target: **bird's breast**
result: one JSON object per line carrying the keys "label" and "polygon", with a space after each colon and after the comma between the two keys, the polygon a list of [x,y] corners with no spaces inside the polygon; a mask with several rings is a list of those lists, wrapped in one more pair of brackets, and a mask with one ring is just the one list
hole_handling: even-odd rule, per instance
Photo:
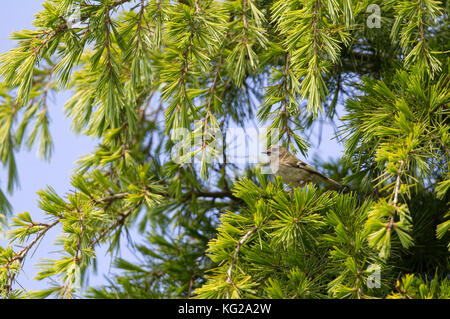
{"label": "bird's breast", "polygon": [[284,182],[284,183],[288,184],[297,185],[300,181],[309,182],[310,182],[310,174],[299,168],[293,168],[295,167],[280,164],[278,170],[276,174],[282,177]]}

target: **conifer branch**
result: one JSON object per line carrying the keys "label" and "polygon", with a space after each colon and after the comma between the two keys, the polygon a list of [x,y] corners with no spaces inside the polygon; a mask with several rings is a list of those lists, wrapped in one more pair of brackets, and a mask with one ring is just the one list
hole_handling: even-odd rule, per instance
{"label": "conifer branch", "polygon": [[128,217],[130,216],[132,212],[136,210],[142,203],[142,200],[135,205],[129,208],[124,212],[119,214],[119,218],[113,223],[102,231],[100,233],[97,238],[94,239],[91,243],[91,247],[95,247],[104,237],[117,227],[123,225]]}
{"label": "conifer branch", "polygon": [[85,233],[84,216],[84,209],[81,213],[77,208],[77,212],[80,216],[80,233],[78,234],[78,238],[76,246],[75,253],[73,258],[75,262],[76,263],[80,262],[82,258],[81,254],[82,246],[82,240]]}
{"label": "conifer branch", "polygon": [[125,197],[130,194],[127,192],[121,192],[108,196],[102,197],[98,199],[93,199],[94,203],[97,204],[101,204],[115,200],[125,198]]}
{"label": "conifer branch", "polygon": [[289,66],[290,56],[289,52],[286,52],[284,71],[283,81],[280,83],[280,87],[282,86],[284,92],[282,102],[283,100],[283,110],[282,112],[284,128],[282,134],[286,133],[287,137],[287,141],[288,145],[290,145],[291,139],[291,131],[288,122],[290,114],[289,115],[288,105],[288,101],[287,101],[289,94],[288,82],[289,72]]}
{"label": "conifer branch", "polygon": [[387,230],[389,231],[393,228],[395,216],[397,211],[398,197],[401,184],[401,176],[404,163],[404,161],[402,160],[399,162],[400,166],[397,172],[396,184],[395,184],[393,201],[394,211],[391,216],[390,220],[387,226]]}
{"label": "conifer branch", "polygon": [[450,158],[450,149],[445,144],[440,137],[433,133],[428,130],[427,131],[434,139],[438,141],[441,146],[445,151],[448,157]]}
{"label": "conifer branch", "polygon": [[[270,220],[266,219],[260,226],[254,226],[252,229],[245,233],[243,237],[237,242],[236,247],[236,248],[231,259],[230,265],[227,271],[226,276],[226,282],[230,284],[235,288],[235,284],[232,279],[232,275],[233,269],[237,260],[239,253],[240,250],[243,245],[250,237],[253,234]],[[229,299],[230,297],[229,293],[229,289],[227,289],[227,294],[226,298]]]}
{"label": "conifer branch", "polygon": [[[59,219],[50,224],[38,223],[33,223],[32,226],[36,226],[43,227],[32,241],[27,245],[24,248],[5,264],[5,268],[8,269],[13,262],[17,261],[21,264],[30,250],[48,231],[59,223],[61,219]],[[5,289],[7,293],[7,295],[11,295],[12,291],[12,286],[15,278],[18,272],[13,272],[8,279],[8,283]]]}
{"label": "conifer branch", "polygon": [[247,0],[241,0],[242,2],[242,20],[243,24],[242,39],[242,43],[245,45],[247,45],[247,38],[246,34],[248,27],[246,12],[247,10]]}
{"label": "conifer branch", "polygon": [[[449,174],[445,162],[450,155],[446,117],[449,96],[448,63],[444,58],[445,10],[439,1],[389,1],[383,9],[383,24],[393,20],[392,29],[384,27],[371,31],[360,27],[368,16],[358,1],[317,0],[235,1],[165,0],[47,1],[33,23],[37,29],[13,33],[17,48],[0,57],[0,71],[5,82],[0,84],[0,156],[10,172],[8,186],[11,191],[16,173],[14,154],[27,135],[29,147],[40,133],[42,146],[49,141],[47,113],[56,75],[61,88],[75,92],[66,107],[77,131],[102,138],[95,151],[80,160],[80,168],[71,180],[75,190],[62,199],[54,189],[39,191],[39,206],[51,222],[34,222],[27,211],[12,218],[11,246],[0,247],[0,297],[75,297],[73,284],[80,272],[88,276],[99,245],[120,249],[124,230],[148,234],[136,251],[140,262],[115,259],[121,272],[106,287],[85,290],[94,298],[177,298],[181,297],[218,298],[383,298],[387,296],[405,298],[448,296],[448,283],[438,278],[431,283],[419,280],[417,268],[428,274],[446,264],[448,222],[437,224],[448,212],[437,201],[446,195],[450,184],[445,180],[435,183]],[[222,163],[212,163],[204,152],[200,166],[196,160],[186,168],[168,159],[181,127],[192,144],[189,156],[216,143],[214,131],[222,132],[221,141],[228,150],[226,130],[236,125],[245,130],[253,119],[256,107],[258,120],[279,131],[282,141],[306,154],[310,144],[296,132],[307,138],[314,136],[323,103],[332,113],[342,102],[346,112],[338,139],[345,143],[345,160],[319,167],[351,182],[353,192],[328,192],[321,185],[296,188],[287,194],[281,178],[269,179],[248,166],[238,165],[222,151]],[[62,230],[54,243],[63,249],[61,254],[40,264],[37,280],[62,278],[62,284],[27,294],[15,289],[26,259],[55,227]],[[374,264],[381,267],[380,289],[364,285]],[[81,27],[73,26],[67,17],[75,5]],[[387,258],[395,253],[394,237],[403,245],[400,258]],[[384,186],[376,196],[369,195],[372,181]],[[5,197],[0,189],[0,211],[6,208]],[[30,134],[26,134],[32,121],[38,124]],[[394,280],[408,271],[411,276]],[[210,149],[215,157],[221,150]]]}
{"label": "conifer branch", "polygon": [[[232,279],[232,274],[233,268],[238,257],[239,252],[242,246],[252,234],[258,230],[260,228],[257,226],[255,226],[242,237],[237,243],[236,248],[232,257],[229,268],[228,269],[226,275],[226,281],[234,287],[235,285]],[[227,294],[226,298],[229,299],[229,290],[227,290]]]}

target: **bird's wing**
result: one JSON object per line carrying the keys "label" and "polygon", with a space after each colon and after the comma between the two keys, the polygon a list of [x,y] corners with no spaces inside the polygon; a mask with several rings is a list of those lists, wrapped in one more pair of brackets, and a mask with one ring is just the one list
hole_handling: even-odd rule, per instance
{"label": "bird's wing", "polygon": [[298,161],[296,164],[296,166],[305,170],[312,174],[318,175],[320,177],[325,180],[328,180],[328,178],[317,171],[312,167],[302,161]]}
{"label": "bird's wing", "polygon": [[298,166],[314,175],[318,176],[324,181],[328,182],[329,185],[331,185],[337,189],[343,188],[342,187],[342,185],[334,180],[325,176],[318,172],[313,168],[307,164],[301,161],[300,160],[297,164]]}
{"label": "bird's wing", "polygon": [[280,160],[283,160],[284,165],[305,170],[306,171],[321,178],[322,180],[327,182],[337,188],[341,188],[342,186],[341,184],[327,177],[315,170],[315,169],[304,162],[297,158],[293,155],[287,152],[285,152],[281,157],[280,155]]}
{"label": "bird's wing", "polygon": [[288,153],[287,153],[283,156],[283,160],[285,164],[285,165],[297,168],[300,168],[305,170],[312,174],[314,174],[319,176],[325,180],[329,179],[304,162],[300,160],[293,155]]}

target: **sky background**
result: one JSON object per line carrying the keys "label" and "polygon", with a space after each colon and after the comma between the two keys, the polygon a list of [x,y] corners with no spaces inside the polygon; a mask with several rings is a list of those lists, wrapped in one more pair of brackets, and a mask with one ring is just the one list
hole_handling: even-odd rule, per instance
{"label": "sky background", "polygon": [[[38,207],[38,198],[37,191],[44,188],[48,185],[53,187],[60,196],[64,196],[72,188],[70,184],[71,174],[75,166],[76,160],[92,151],[96,144],[94,139],[75,133],[71,130],[71,121],[64,114],[63,106],[70,96],[70,92],[60,92],[49,95],[50,132],[53,140],[53,152],[51,158],[48,162],[38,158],[36,146],[29,152],[24,146],[16,155],[16,161],[19,174],[19,187],[8,198],[13,208],[13,214],[28,211],[35,221],[44,221],[44,215]],[[15,47],[14,41],[9,39],[9,35],[14,31],[19,31],[23,29],[33,29],[32,22],[35,14],[41,9],[42,0],[18,0],[14,1],[0,0],[2,5],[0,11],[0,53],[3,53]],[[55,252],[59,249],[52,244],[60,229],[55,227],[49,231],[35,252],[26,258],[23,271],[18,278],[18,284],[28,290],[41,289],[47,287],[47,282],[34,280],[38,269],[36,265],[40,258],[57,258]],[[91,276],[90,283],[94,285],[106,283],[105,275],[112,270],[110,266],[110,259],[106,254],[104,247],[98,251],[98,275]],[[0,168],[0,186],[6,194],[7,174],[6,168]],[[125,247],[122,252],[124,258],[133,258]],[[0,240],[0,245],[6,247],[4,236]]]}
{"label": "sky background", "polygon": [[[37,206],[38,198],[37,191],[44,188],[48,185],[53,187],[59,195],[63,196],[71,190],[70,179],[76,160],[89,153],[95,148],[96,141],[88,137],[75,134],[71,129],[71,120],[66,117],[63,110],[63,106],[70,96],[70,92],[60,92],[50,96],[49,107],[50,121],[50,130],[54,146],[51,159],[47,162],[38,158],[36,148],[29,151],[23,148],[16,153],[16,159],[20,185],[8,199],[12,205],[14,214],[29,211],[34,221],[44,221],[44,215]],[[0,53],[3,53],[15,47],[15,43],[8,38],[12,32],[24,29],[33,29],[32,22],[34,14],[41,9],[42,0],[0,0],[1,4],[0,15]],[[18,279],[18,284],[26,290],[42,289],[48,287],[48,282],[33,280],[36,275],[38,269],[36,265],[40,258],[58,258],[54,253],[58,248],[51,244],[61,229],[57,228],[49,231],[37,249],[26,258],[24,268]],[[324,159],[341,157],[342,147],[333,140],[334,130],[330,125],[324,124],[321,141],[318,146],[318,125],[310,141],[312,147],[309,152],[309,157],[306,161],[312,162],[312,158],[318,157]],[[107,283],[107,277],[114,272],[111,266],[111,259],[106,253],[106,249],[103,247],[97,250],[98,273],[90,277],[89,284],[95,286]],[[7,180],[6,168],[0,167],[0,187],[5,193]],[[133,253],[124,244],[120,253],[125,259],[134,260]],[[6,247],[7,242],[0,236],[0,246]]]}

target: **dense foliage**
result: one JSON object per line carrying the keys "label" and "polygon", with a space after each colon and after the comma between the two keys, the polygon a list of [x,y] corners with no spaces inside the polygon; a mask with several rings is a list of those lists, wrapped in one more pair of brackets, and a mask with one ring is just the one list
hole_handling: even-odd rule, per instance
{"label": "dense foliage", "polygon": [[[1,221],[9,236],[9,246],[0,248],[0,295],[4,298],[29,297],[160,298],[378,298],[449,298],[450,200],[449,57],[448,2],[433,0],[399,1],[299,0],[46,0],[33,21],[34,29],[12,33],[18,47],[0,56],[0,159],[8,173],[7,190],[0,190]],[[303,188],[286,189],[281,178],[260,173],[258,165],[233,163],[226,151],[237,146],[226,137],[229,127],[247,128],[252,120],[279,132],[278,139],[293,152],[309,153],[308,137],[315,124],[325,120],[341,124],[336,137],[346,146],[343,156],[336,162],[315,164],[317,169],[347,185],[350,191],[338,192],[311,183]],[[63,197],[49,186],[39,192],[39,206],[48,219],[40,222],[26,212],[12,214],[6,195],[15,189],[20,168],[15,165],[15,152],[23,145],[30,147],[37,144],[43,158],[51,157],[52,141],[49,131],[49,112],[48,93],[68,89],[73,94],[64,107],[73,124],[73,130],[101,140],[94,152],[80,159],[72,178],[73,192]],[[104,287],[86,288],[86,277],[96,266],[96,248],[107,244],[112,254],[133,238],[122,236],[132,227],[144,235],[136,247],[140,263],[115,258],[115,265],[121,272]],[[36,245],[54,226],[62,231],[54,243],[61,249],[56,259],[42,261],[35,280],[48,280],[48,290],[26,292],[17,283],[17,274]],[[345,107],[345,116],[337,118],[336,107]]]}

